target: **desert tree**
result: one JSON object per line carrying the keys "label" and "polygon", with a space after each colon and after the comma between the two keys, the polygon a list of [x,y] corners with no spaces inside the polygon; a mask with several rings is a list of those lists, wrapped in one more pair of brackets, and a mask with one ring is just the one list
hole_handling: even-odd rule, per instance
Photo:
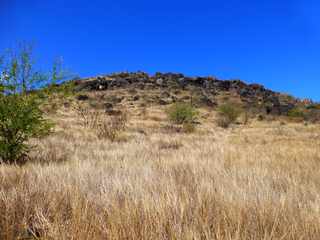
{"label": "desert tree", "polygon": [[2,55],[0,63],[1,81],[1,85],[6,93],[13,94],[20,92],[24,94],[42,84],[47,81],[47,75],[36,69],[36,63],[34,55],[34,45],[30,43],[26,42],[21,42],[16,49],[12,49],[6,50],[4,54]]}
{"label": "desert tree", "polygon": [[21,163],[26,159],[31,148],[29,143],[29,139],[44,136],[50,132],[52,125],[45,118],[41,109],[41,101],[37,94],[33,94],[29,91],[36,89],[64,80],[67,78],[63,69],[61,61],[55,61],[51,72],[45,73],[38,71],[35,62],[33,45],[23,42],[18,48],[11,50],[7,50],[0,58],[0,149],[0,163]]}
{"label": "desert tree", "polygon": [[52,125],[49,121],[45,119],[40,108],[40,103],[35,96],[31,96],[19,94],[2,95],[0,97],[0,163],[24,163],[27,159],[28,153],[31,148],[27,141],[31,138],[46,136],[50,132]]}

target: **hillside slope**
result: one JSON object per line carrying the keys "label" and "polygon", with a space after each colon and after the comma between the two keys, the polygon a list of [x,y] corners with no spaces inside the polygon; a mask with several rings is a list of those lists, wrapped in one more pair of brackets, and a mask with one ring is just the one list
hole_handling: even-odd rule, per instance
{"label": "hillside slope", "polygon": [[[293,98],[267,90],[257,85],[248,85],[238,81],[221,81],[204,78],[186,78],[181,75],[163,74],[151,77],[143,73],[123,74],[78,80],[71,84],[71,91],[64,92],[54,88],[47,96],[44,91],[43,98],[46,117],[55,123],[54,131],[50,136],[30,142],[36,146],[30,153],[29,162],[24,166],[0,165],[0,239],[42,239],[59,240],[63,239],[118,240],[164,240],[169,239],[184,240],[188,239],[247,240],[260,239],[293,240],[297,239],[320,240],[320,182],[319,178],[320,158],[320,124],[286,120],[281,109],[286,104],[307,110],[313,103],[303,103]],[[254,116],[247,121],[240,120],[226,129],[217,125],[217,112],[215,108],[227,101],[259,114],[263,112],[270,118],[260,119]],[[183,131],[168,119],[167,109],[176,101],[191,102],[199,112],[194,131]],[[271,98],[280,102],[281,110],[276,103],[268,115],[264,104]],[[185,84],[177,84],[183,77]],[[212,86],[207,88],[208,80]]]}
{"label": "hillside slope", "polygon": [[120,89],[127,89],[134,99],[141,97],[137,95],[137,91],[144,91],[145,94],[150,95],[154,93],[152,98],[143,99],[148,103],[157,103],[164,105],[179,101],[188,101],[200,106],[214,107],[223,102],[228,101],[236,102],[246,109],[256,112],[275,115],[287,115],[292,110],[296,108],[309,109],[313,108],[314,103],[310,100],[301,100],[288,95],[272,91],[259,84],[247,84],[239,80],[219,80],[213,77],[187,77],[182,74],[166,73],[156,73],[153,77],[144,72],[130,73],[125,72],[79,80],[75,81],[77,91],[85,90],[88,91],[100,91]]}

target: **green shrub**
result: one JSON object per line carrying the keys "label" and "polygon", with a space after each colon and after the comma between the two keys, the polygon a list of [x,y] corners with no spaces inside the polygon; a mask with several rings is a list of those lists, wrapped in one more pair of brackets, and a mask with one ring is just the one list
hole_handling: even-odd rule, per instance
{"label": "green shrub", "polygon": [[170,120],[171,121],[176,124],[180,124],[191,123],[194,121],[198,114],[198,113],[194,107],[192,105],[184,103],[175,103],[168,109],[167,113]]}
{"label": "green shrub", "polygon": [[43,115],[39,107],[39,103],[37,102],[36,98],[23,95],[0,95],[0,161],[6,163],[22,163],[27,155],[31,147],[27,142],[31,138],[44,136],[50,132],[51,124],[43,118]]}
{"label": "green shrub", "polygon": [[298,108],[294,108],[292,109],[288,112],[288,116],[291,118],[304,118],[305,116],[304,112],[300,109]]}
{"label": "green shrub", "polygon": [[218,117],[217,122],[218,126],[225,128],[226,128],[232,123],[236,122],[237,118],[240,116],[241,112],[240,108],[237,107],[229,103],[228,103],[221,105],[218,109]]}

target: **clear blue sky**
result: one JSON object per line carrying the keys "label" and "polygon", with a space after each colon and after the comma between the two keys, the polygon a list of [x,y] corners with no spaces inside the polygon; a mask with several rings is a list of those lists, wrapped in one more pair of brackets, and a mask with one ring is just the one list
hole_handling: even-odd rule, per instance
{"label": "clear blue sky", "polygon": [[89,1],[73,0],[0,0],[0,49],[11,47],[15,43],[22,40],[35,41],[37,45],[37,54],[45,66],[52,58],[62,55],[69,68],[82,76],[88,76],[124,70],[132,71],[141,70],[151,73],[158,71],[182,72],[189,75],[214,75],[221,78],[239,78],[248,82],[257,82],[275,90],[287,92],[299,97],[309,97],[320,101],[320,2],[315,0],[199,0],[195,1],[181,0],[93,0]]}

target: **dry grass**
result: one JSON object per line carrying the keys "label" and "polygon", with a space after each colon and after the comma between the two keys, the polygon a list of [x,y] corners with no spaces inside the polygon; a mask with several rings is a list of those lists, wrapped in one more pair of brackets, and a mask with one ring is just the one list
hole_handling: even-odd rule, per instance
{"label": "dry grass", "polygon": [[315,125],[305,126],[297,124],[289,124],[282,126],[277,123],[254,123],[226,130],[217,128],[209,117],[194,134],[173,133],[167,134],[162,132],[160,126],[156,128],[146,120],[145,134],[133,130],[138,127],[144,128],[144,120],[132,118],[128,132],[132,137],[126,142],[112,142],[98,138],[88,130],[77,124],[72,113],[61,113],[58,122],[57,133],[38,143],[41,147],[33,154],[37,156],[36,161],[22,167],[8,166],[4,165],[0,166],[0,239],[31,239],[36,236],[46,239],[93,239],[227,239],[320,239],[320,127]]}

